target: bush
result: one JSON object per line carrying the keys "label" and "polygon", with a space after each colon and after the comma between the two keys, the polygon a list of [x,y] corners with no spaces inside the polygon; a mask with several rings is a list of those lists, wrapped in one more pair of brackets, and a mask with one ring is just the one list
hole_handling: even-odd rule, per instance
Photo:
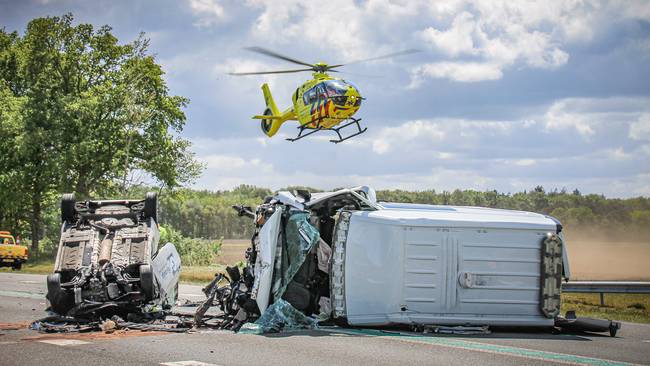
{"label": "bush", "polygon": [[631,308],[641,310],[645,310],[646,308],[644,304],[638,303],[634,303],[628,306],[628,308]]}
{"label": "bush", "polygon": [[212,264],[222,245],[222,239],[216,240],[212,239],[194,238],[189,238],[182,236],[179,232],[168,226],[161,226],[160,231],[161,235],[160,240],[160,246],[170,242],[174,244],[181,258],[182,265],[189,266],[195,266],[208,265]]}

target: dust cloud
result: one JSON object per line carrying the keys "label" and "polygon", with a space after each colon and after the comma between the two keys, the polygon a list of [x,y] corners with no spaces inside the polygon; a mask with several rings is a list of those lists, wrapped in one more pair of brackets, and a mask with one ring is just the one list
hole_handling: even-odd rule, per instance
{"label": "dust cloud", "polygon": [[612,237],[596,236],[575,231],[567,232],[565,238],[572,280],[650,280],[650,239],[644,239],[631,240],[627,238],[623,239]]}

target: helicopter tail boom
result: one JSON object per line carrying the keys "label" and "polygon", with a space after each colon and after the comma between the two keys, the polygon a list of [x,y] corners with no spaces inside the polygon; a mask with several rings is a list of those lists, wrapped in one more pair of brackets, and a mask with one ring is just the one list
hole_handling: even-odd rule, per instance
{"label": "helicopter tail boom", "polygon": [[278,116],[281,114],[280,113],[275,103],[273,98],[269,87],[267,83],[264,83],[261,88],[262,89],[266,105],[271,111],[273,116]]}
{"label": "helicopter tail boom", "polygon": [[292,107],[283,112],[280,112],[273,98],[269,87],[267,83],[264,83],[261,88],[262,89],[265,101],[267,107],[263,115],[259,115],[253,116],[253,119],[261,119],[261,126],[262,130],[267,136],[271,137],[276,134],[279,129],[284,122],[295,117],[293,109]]}

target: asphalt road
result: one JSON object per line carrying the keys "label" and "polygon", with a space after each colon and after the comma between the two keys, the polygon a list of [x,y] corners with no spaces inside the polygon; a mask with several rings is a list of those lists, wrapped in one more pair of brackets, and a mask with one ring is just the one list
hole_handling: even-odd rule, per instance
{"label": "asphalt road", "polygon": [[[45,315],[45,276],[14,273],[0,273],[0,365],[135,365],[277,365],[395,365],[418,365],[433,364],[456,365],[518,365],[567,364],[590,365],[650,364],[650,325],[625,323],[616,338],[592,334],[566,335],[528,329],[514,330],[496,330],[491,335],[471,336],[443,336],[421,335],[407,332],[330,328],[313,331],[293,332],[262,336],[210,330],[189,334],[176,334],[129,331],[122,334],[107,335],[100,332],[73,335],[67,334],[44,335],[24,328],[28,323]],[[199,286],[180,285],[181,297],[196,300],[202,298]]]}

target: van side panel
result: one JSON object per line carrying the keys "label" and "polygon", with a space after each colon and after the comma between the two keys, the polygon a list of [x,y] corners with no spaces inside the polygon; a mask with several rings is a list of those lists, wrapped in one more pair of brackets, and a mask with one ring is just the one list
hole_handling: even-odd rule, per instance
{"label": "van side panel", "polygon": [[540,307],[541,246],[547,232],[541,229],[416,226],[398,222],[376,221],[366,215],[354,213],[351,218],[346,245],[345,276],[347,319],[351,325],[377,325],[393,323],[447,324],[551,326],[553,321],[542,314]]}

